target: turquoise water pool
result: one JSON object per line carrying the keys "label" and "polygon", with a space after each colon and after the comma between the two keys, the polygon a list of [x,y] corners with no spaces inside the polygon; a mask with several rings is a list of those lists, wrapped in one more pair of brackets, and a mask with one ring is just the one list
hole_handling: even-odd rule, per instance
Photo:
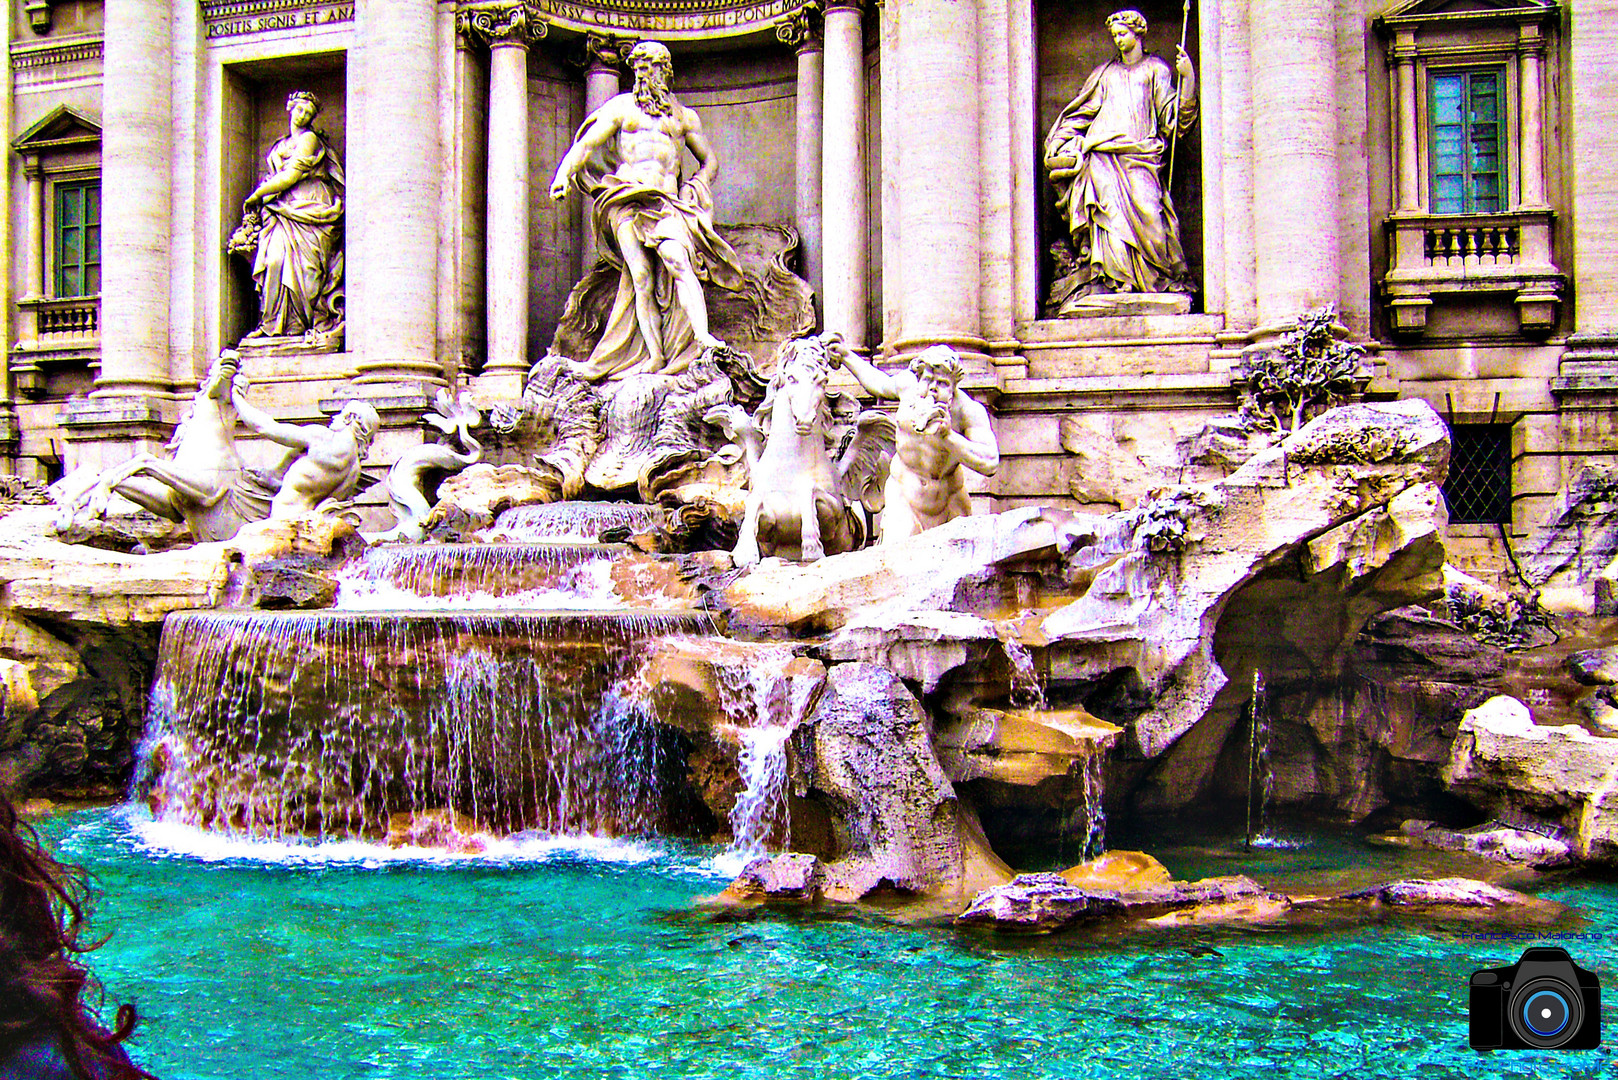
{"label": "turquoise water pool", "polygon": [[[96,809],[55,816],[41,826],[65,856],[88,867],[103,892],[94,927],[114,937],[92,960],[111,1001],[136,1000],[146,1019],[133,1054],[162,1080],[570,1077],[1212,1077],[1613,1076],[1612,1051],[1476,1054],[1465,1047],[1466,977],[1476,968],[1513,962],[1533,939],[1562,944],[1618,997],[1618,884],[1554,882],[1545,893],[1581,909],[1559,938],[1500,939],[1472,928],[1384,924],[1338,931],[1207,931],[1118,939],[1079,933],[1035,941],[976,936],[939,924],[906,924],[875,914],[726,912],[694,902],[724,887],[711,850],[670,844],[518,845],[476,860],[397,859],[371,849],[254,849],[152,824],[135,811]],[[1321,835],[1302,848],[1246,855],[1207,841],[1183,840],[1156,850],[1177,875],[1250,871],[1267,882],[1383,875],[1408,856]],[[1618,1040],[1618,1012],[1604,1007],[1608,1044]]]}

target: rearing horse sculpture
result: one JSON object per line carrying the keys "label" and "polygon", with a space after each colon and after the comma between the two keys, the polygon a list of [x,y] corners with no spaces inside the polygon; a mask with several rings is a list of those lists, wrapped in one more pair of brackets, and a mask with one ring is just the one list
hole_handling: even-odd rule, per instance
{"label": "rearing horse sculpture", "polygon": [[98,518],[106,513],[109,497],[115,492],[165,519],[186,524],[197,542],[231,539],[244,523],[267,516],[268,501],[254,497],[241,486],[243,463],[235,444],[236,410],[232,401],[232,385],[238,376],[238,355],[228,349],[219,355],[193,398],[191,412],[181,421],[167,447],[171,457],[166,459],[145,453],[100,473],[89,486],[61,500],[57,529],[65,532],[80,511]]}
{"label": "rearing horse sculpture", "polygon": [[808,561],[859,548],[866,540],[865,519],[858,506],[875,513],[882,508],[882,488],[895,441],[892,419],[877,411],[860,412],[851,426],[839,423],[837,412],[858,409],[852,396],[836,394],[838,410],[826,387],[831,368],[826,346],[837,338],[830,335],[791,340],[783,345],[763,403],[750,420],[736,405],[711,409],[706,419],[721,426],[745,450],[752,478],[734,558],[738,565],[754,563],[766,555],[780,555]]}

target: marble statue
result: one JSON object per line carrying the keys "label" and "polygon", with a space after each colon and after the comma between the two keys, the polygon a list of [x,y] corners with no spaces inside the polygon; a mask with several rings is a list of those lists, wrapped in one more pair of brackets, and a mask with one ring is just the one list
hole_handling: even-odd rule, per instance
{"label": "marble statue", "polygon": [[316,95],[300,90],[288,97],[289,133],[274,144],[268,155],[269,173],[244,201],[242,224],[231,237],[227,249],[251,260],[253,280],[259,297],[259,322],[243,341],[300,337],[303,344],[335,347],[342,336],[345,318],[343,228],[345,178],[336,154],[324,135],[311,126],[322,107]]}
{"label": "marble statue", "polygon": [[247,388],[238,373],[239,356],[227,349],[213,363],[192,400],[190,411],[177,427],[168,447],[168,459],[145,453],[95,475],[88,486],[61,497],[56,529],[65,534],[79,513],[102,519],[114,492],[166,520],[186,523],[196,541],[230,540],[244,523],[262,518],[269,507],[244,480],[243,462],[234,442],[238,400]]}
{"label": "marble statue", "polygon": [[791,340],[784,344],[764,400],[751,419],[739,406],[715,406],[707,415],[746,451],[750,478],[743,519],[733,556],[738,566],[757,562],[764,556],[796,554],[804,562],[862,547],[867,537],[866,522],[857,507],[873,513],[880,511],[883,474],[893,449],[893,423],[883,412],[859,412],[851,432],[839,426],[836,405],[857,412],[856,401],[837,402],[827,391],[835,335]]}
{"label": "marble statue", "polygon": [[986,476],[994,474],[999,464],[998,444],[986,409],[958,387],[963,373],[957,353],[946,345],[935,345],[912,358],[908,371],[883,372],[838,340],[829,346],[828,354],[873,395],[899,401],[895,414],[896,447],[885,489],[880,542],[899,540],[972,512],[961,469],[967,468]]}
{"label": "marble statue", "polygon": [[[1193,291],[1164,170],[1172,141],[1188,132],[1197,118],[1196,77],[1188,54],[1179,46],[1174,66],[1142,49],[1148,23],[1138,11],[1122,9],[1109,17],[1106,24],[1120,55],[1096,68],[1054,123],[1044,142],[1045,163],[1072,246],[1070,265],[1062,266],[1047,303],[1053,314],[1143,313],[1154,309],[1137,294],[1188,294]],[[1162,310],[1188,311],[1188,300],[1164,298]]]}
{"label": "marble statue", "polygon": [[334,508],[352,498],[359,486],[362,463],[381,420],[374,408],[363,401],[350,401],[327,426],[290,424],[279,421],[252,405],[240,394],[233,394],[234,406],[243,423],[262,437],[289,449],[279,467],[262,479],[276,484],[269,508],[269,519],[282,520]]}
{"label": "marble statue", "polygon": [[[669,50],[658,42],[643,41],[627,57],[636,79],[632,91],[617,95],[587,118],[557,169],[549,194],[560,201],[574,184],[594,198],[592,221],[603,257],[618,267],[620,278],[607,323],[590,356],[576,370],[591,381],[633,373],[680,372],[704,349],[723,345],[710,331],[703,281],[734,291],[743,283],[737,254],[713,227],[711,186],[719,165],[695,112],[679,104],[667,87],[673,67]],[[697,173],[682,183],[679,160],[687,148],[699,163]]]}
{"label": "marble statue", "polygon": [[[439,389],[435,403],[435,412],[424,415],[423,419],[453,441],[446,443],[425,444],[407,449],[389,470],[383,485],[397,523],[393,530],[366,538],[373,542],[400,540],[418,542],[426,537],[425,523],[435,500],[438,486],[444,478],[467,468],[482,459],[482,447],[469,431],[481,421],[481,413],[464,391],[457,400],[447,389]],[[466,448],[458,451],[455,441]]]}

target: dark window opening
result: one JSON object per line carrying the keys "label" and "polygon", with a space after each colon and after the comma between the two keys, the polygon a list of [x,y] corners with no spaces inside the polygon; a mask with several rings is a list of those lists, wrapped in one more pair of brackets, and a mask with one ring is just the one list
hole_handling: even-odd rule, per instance
{"label": "dark window opening", "polygon": [[1511,519],[1511,449],[1510,424],[1455,424],[1451,428],[1452,442],[1449,472],[1443,487],[1451,524],[1509,524]]}
{"label": "dark window opening", "polygon": [[79,183],[59,183],[55,185],[55,297],[98,296],[100,289],[100,197],[99,180]]}
{"label": "dark window opening", "polygon": [[1430,76],[1432,211],[1437,214],[1500,213],[1505,182],[1504,146],[1503,71],[1498,68],[1436,72]]}

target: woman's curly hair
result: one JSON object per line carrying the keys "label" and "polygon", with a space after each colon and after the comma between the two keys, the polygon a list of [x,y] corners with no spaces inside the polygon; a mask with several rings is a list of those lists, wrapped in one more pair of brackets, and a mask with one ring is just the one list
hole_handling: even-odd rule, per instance
{"label": "woman's curly hair", "polygon": [[42,1038],[56,1038],[73,1073],[84,1080],[108,1077],[118,1080],[152,1080],[149,1074],[131,1065],[116,1046],[129,1036],[139,1019],[133,1004],[119,1005],[111,1033],[96,1022],[85,992],[100,996],[100,989],[79,956],[98,947],[105,940],[79,941],[91,895],[84,870],[58,863],[43,847],[34,829],[20,818],[13,804],[0,793],[0,1048],[18,1046]]}

